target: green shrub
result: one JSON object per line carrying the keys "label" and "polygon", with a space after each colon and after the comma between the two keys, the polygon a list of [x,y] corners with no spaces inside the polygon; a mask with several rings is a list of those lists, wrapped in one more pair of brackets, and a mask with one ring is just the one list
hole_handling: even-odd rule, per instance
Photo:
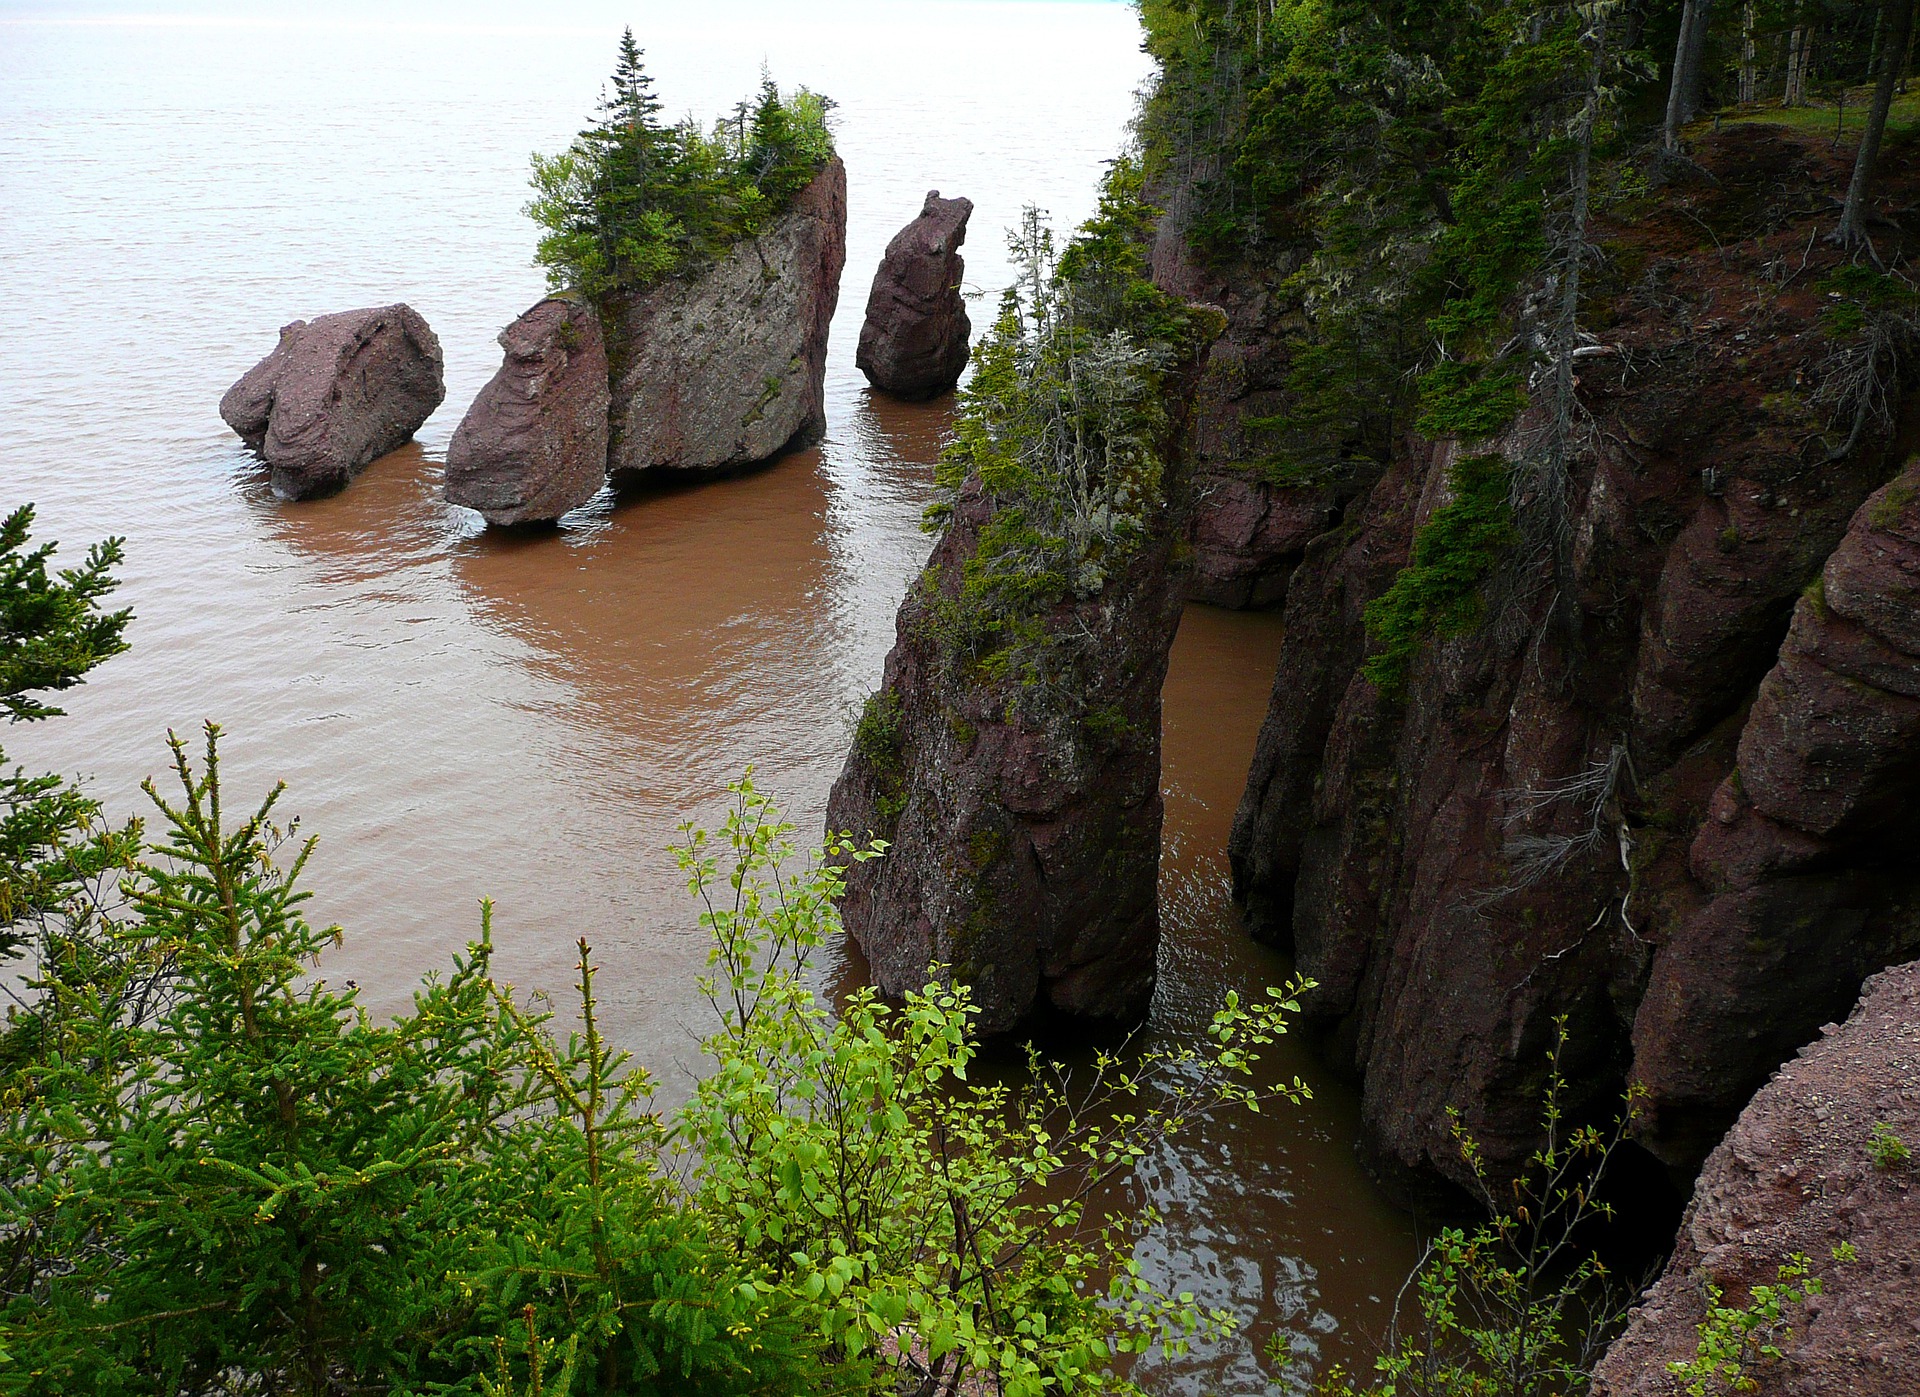
{"label": "green shrub", "polygon": [[1550,1058],[1541,1124],[1543,1141],[1518,1177],[1509,1182],[1492,1178],[1477,1144],[1454,1117],[1454,1135],[1490,1222],[1476,1228],[1444,1227],[1433,1237],[1398,1298],[1371,1375],[1349,1374],[1337,1367],[1316,1386],[1324,1397],[1588,1397],[1593,1367],[1623,1323],[1632,1292],[1621,1289],[1588,1244],[1589,1235],[1612,1218],[1611,1208],[1596,1196],[1638,1110],[1640,1091],[1629,1091],[1622,1116],[1610,1131],[1569,1123],[1560,1105],[1565,1082],[1560,1064],[1569,1038],[1563,1016]]}
{"label": "green shrub", "polygon": [[[62,711],[38,695],[59,693],[79,684],[93,667],[125,649],[124,632],[132,613],[103,611],[100,606],[116,585],[110,570],[121,561],[121,541],[113,538],[91,549],[80,567],[49,571],[55,545],[30,546],[33,508],[23,505],[0,519],[0,714],[10,724],[56,718]],[[28,774],[9,765],[0,747],[0,958],[15,954],[42,930],[42,922],[109,872],[124,867],[136,843],[136,831],[106,829],[97,803],[57,776]]]}
{"label": "green shrub", "polygon": [[1098,210],[1057,254],[1052,231],[1031,207],[1009,244],[1021,276],[1005,295],[994,326],[973,353],[973,375],[961,394],[952,440],[935,473],[941,496],[928,515],[929,528],[944,525],[968,480],[976,480],[989,510],[964,568],[957,598],[923,592],[930,625],[961,679],[1016,679],[1024,692],[1044,691],[1048,711],[1073,711],[1085,691],[1078,674],[1091,659],[1086,642],[1048,624],[1053,608],[1098,595],[1154,534],[1164,503],[1168,375],[1212,325],[1152,284],[1143,252],[1154,211],[1143,201],[1143,176],[1137,164],[1121,159],[1107,173]]}
{"label": "green shrub", "polygon": [[[1760,1385],[1755,1374],[1784,1357],[1783,1345],[1792,1341],[1794,1315],[1808,1299],[1824,1294],[1822,1278],[1811,1274],[1807,1255],[1795,1252],[1777,1270],[1777,1283],[1752,1286],[1746,1305],[1724,1305],[1725,1291],[1715,1283],[1706,1283],[1707,1315],[1699,1324],[1697,1350],[1691,1358],[1668,1363],[1667,1368],[1682,1382],[1689,1397],[1708,1397],[1757,1391]],[[1841,1243],[1832,1250],[1833,1259],[1844,1264],[1858,1259],[1851,1243]]]}
{"label": "green shrub", "polygon": [[798,864],[777,810],[745,781],[718,835],[687,827],[677,854],[712,940],[710,1071],[680,1110],[656,1108],[650,1079],[602,1036],[590,949],[580,942],[576,1021],[566,1034],[492,976],[491,910],[483,908],[480,940],[387,1024],[313,970],[339,929],[309,926],[299,883],[312,843],[288,847],[272,820],[279,791],[237,824],[223,812],[217,728],[198,766],[173,742],[177,795],[151,794],[165,835],[138,862],[116,914],[70,929],[97,953],[28,973],[25,1014],[44,1049],[7,1073],[0,1147],[7,1252],[0,1288],[0,1392],[166,1394],[223,1387],[292,1393],[877,1393],[933,1379],[981,1379],[1019,1397],[1130,1390],[1117,1359],[1230,1321],[1147,1285],[1132,1262],[1132,1219],[1088,1217],[1087,1203],[1204,1111],[1304,1095],[1299,1084],[1256,1091],[1247,1075],[1294,1005],[1280,990],[1245,1008],[1230,995],[1206,1048],[1101,1063],[1098,1093],[1072,1098],[1041,1063],[1023,1086],[971,1084],[972,1011],[964,988],[933,983],[895,1010],[865,990],[834,1013],[809,988],[808,953],[833,934],[844,866],[879,854],[838,844]]}
{"label": "green shrub", "polygon": [[1887,1171],[1906,1167],[1912,1160],[1911,1150],[1886,1121],[1877,1121],[1871,1131],[1868,1142],[1868,1153],[1875,1167],[1880,1170]]}
{"label": "green shrub", "polygon": [[1509,499],[1509,466],[1497,455],[1466,456],[1453,463],[1448,477],[1452,495],[1414,534],[1410,561],[1386,592],[1369,603],[1364,612],[1368,634],[1377,647],[1361,672],[1385,692],[1398,694],[1404,687],[1412,658],[1427,637],[1462,633],[1478,624],[1482,612],[1480,586],[1512,546],[1516,538]]}

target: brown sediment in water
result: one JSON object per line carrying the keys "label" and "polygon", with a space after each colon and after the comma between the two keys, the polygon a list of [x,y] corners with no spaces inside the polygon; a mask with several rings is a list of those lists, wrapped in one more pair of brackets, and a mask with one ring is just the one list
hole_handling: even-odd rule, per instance
{"label": "brown sediment in water", "polygon": [[[286,779],[283,812],[321,840],[309,873],[313,915],[347,930],[323,974],[360,983],[370,1010],[392,1011],[479,928],[478,898],[493,896],[498,964],[522,989],[566,994],[578,935],[594,942],[606,1024],[674,1089],[694,1062],[706,946],[667,848],[681,820],[717,821],[726,784],[750,765],[811,842],[846,749],[848,717],[877,680],[899,600],[930,546],[919,525],[952,402],[909,405],[868,394],[852,363],[863,297],[844,295],[828,369],[829,437],[817,448],[732,480],[604,496],[553,531],[492,537],[438,496],[448,434],[499,361],[495,333],[541,294],[523,204],[526,151],[563,146],[590,105],[621,20],[600,33],[440,28],[365,34],[316,19],[291,52],[273,26],[15,25],[8,54],[33,83],[0,83],[0,126],[15,133],[11,258],[0,271],[29,343],[0,432],[0,492],[39,505],[38,529],[71,555],[104,534],[127,534],[131,648],[62,700],[70,716],[7,734],[10,760],[85,775],[116,813],[139,809],[138,779],[165,768],[164,732],[216,718],[228,728],[223,771],[236,802]],[[785,81],[803,80],[843,100],[839,139],[852,178],[848,286],[863,288],[887,241],[934,184],[975,200],[968,280],[989,293],[1014,275],[994,235],[1038,199],[1065,229],[1086,212],[1147,64],[1123,7],[999,5],[985,28],[956,6],[891,7],[884,25],[847,22],[838,0],[799,14],[730,0],[721,19],[661,17],[648,52],[680,103],[709,111],[774,51]],[[1351,1102],[1291,1056],[1276,1064],[1323,1087],[1313,1107],[1198,1132],[1148,1180],[1170,1222],[1141,1240],[1177,1284],[1242,1296],[1256,1328],[1360,1330],[1401,1277],[1408,1229],[1374,1202],[1348,1152]],[[414,443],[372,464],[339,496],[294,507],[276,501],[213,407],[275,327],[297,316],[400,298],[427,314],[446,349],[448,403]],[[1184,1035],[1223,983],[1265,984],[1286,968],[1243,938],[1220,851],[1272,674],[1273,618],[1191,611],[1176,646],[1167,691],[1167,954],[1155,1031]],[[1157,1392],[1261,1390],[1243,1345],[1153,1379]],[[717,23],[756,37],[736,73]],[[861,973],[842,947],[821,965],[834,986]],[[889,61],[901,47],[944,54],[936,69]],[[95,100],[102,79],[131,73],[108,109]],[[1076,52],[1068,82],[1048,54]]]}

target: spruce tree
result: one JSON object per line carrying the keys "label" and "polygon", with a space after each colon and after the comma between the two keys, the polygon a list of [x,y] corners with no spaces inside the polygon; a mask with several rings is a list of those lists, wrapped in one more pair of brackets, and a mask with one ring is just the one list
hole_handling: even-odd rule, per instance
{"label": "spruce tree", "polygon": [[[110,570],[121,561],[121,540],[110,539],[92,548],[81,567],[50,572],[53,543],[30,548],[33,508],[21,506],[0,521],[0,711],[9,723],[45,720],[63,711],[36,695],[63,692],[82,682],[90,669],[126,648],[123,633],[132,613],[102,611],[100,602],[117,586]],[[59,777],[10,769],[0,748],[0,957],[17,954],[33,921],[54,912],[77,885],[115,863],[127,853],[124,839],[97,831],[101,818],[98,805]]]}

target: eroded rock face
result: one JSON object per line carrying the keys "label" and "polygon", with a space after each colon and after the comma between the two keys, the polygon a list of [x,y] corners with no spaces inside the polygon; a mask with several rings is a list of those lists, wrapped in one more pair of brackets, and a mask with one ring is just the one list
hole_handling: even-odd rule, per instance
{"label": "eroded rock face", "polygon": [[282,327],[277,348],[227,390],[220,403],[221,418],[268,462],[274,491],[286,499],[303,499],[336,491],[369,463],[408,441],[444,399],[443,359],[439,342],[422,317],[405,303],[332,314]]}
{"label": "eroded rock face", "polygon": [[671,279],[613,308],[611,437],[608,464],[615,476],[655,469],[717,473],[744,468],[818,440],[825,430],[824,379],[828,333],[845,258],[846,180],[844,165],[836,156],[772,226],[696,276]]}
{"label": "eroded rock face", "polygon": [[519,317],[498,336],[505,355],[501,368],[476,398],[454,434],[448,450],[444,493],[449,502],[479,510],[490,524],[506,526],[551,521],[592,499],[605,483],[610,395],[600,319],[589,304],[572,297],[547,297]]}
{"label": "eroded rock face", "polygon": [[1186,301],[1213,305],[1226,315],[1226,330],[1213,344],[1193,394],[1184,447],[1194,471],[1185,589],[1188,600],[1237,609],[1277,607],[1285,603],[1289,581],[1310,543],[1339,520],[1346,505],[1367,483],[1349,470],[1293,471],[1281,466],[1272,431],[1264,425],[1288,411],[1293,340],[1307,325],[1298,303],[1282,284],[1296,263],[1284,252],[1269,266],[1201,267],[1187,249],[1184,232],[1185,192],[1174,188],[1155,191],[1155,202],[1166,207],[1150,251],[1154,283]]}
{"label": "eroded rock face", "polygon": [[1159,779],[1161,692],[1179,608],[1166,528],[1093,597],[1063,603],[1048,617],[1048,627],[1070,635],[1085,627],[1090,671],[1077,677],[1072,703],[1023,695],[1018,677],[988,683],[959,672],[938,624],[941,603],[956,598],[990,510],[975,479],[962,491],[951,521],[899,612],[896,641],[828,805],[827,829],[893,845],[884,858],[850,867],[841,917],[868,957],[874,983],[892,997],[923,986],[935,962],[973,990],[982,1032],[997,1034],[1050,1010],[1090,1018],[1123,1018],[1144,1007],[1154,981],[1158,933],[1157,885],[1163,808]]}
{"label": "eroded rock face", "polygon": [[1903,895],[1916,888],[1915,836],[1920,834],[1920,461],[1863,503],[1812,589],[1799,602],[1778,659],[1761,685],[1739,740],[1735,770],[1719,785],[1690,850],[1691,872],[1711,898],[1680,925],[1657,953],[1634,1024],[1635,1074],[1649,1090],[1650,1138],[1675,1163],[1687,1163],[1708,1148],[1751,1090],[1817,1021],[1841,1014],[1865,972],[1920,951],[1920,923]]}
{"label": "eroded rock face", "polygon": [[[1554,582],[1518,549],[1482,582],[1483,620],[1460,633],[1426,637],[1402,693],[1384,694],[1360,672],[1369,650],[1363,610],[1394,582],[1420,525],[1450,498],[1454,444],[1405,440],[1385,473],[1309,548],[1288,583],[1287,641],[1229,852],[1257,933],[1289,948],[1319,985],[1304,1004],[1338,1061],[1362,1079],[1364,1151],[1379,1176],[1410,1195],[1441,1179],[1466,1182],[1448,1110],[1480,1141],[1495,1172],[1519,1166],[1536,1142],[1540,1095],[1557,1016],[1568,1017],[1570,1110],[1605,1119],[1637,1075],[1656,1087],[1640,1138],[1684,1180],[1774,1064],[1850,1002],[1863,974],[1907,957],[1920,874],[1903,811],[1920,806],[1913,713],[1920,677],[1897,620],[1913,595],[1898,487],[1860,508],[1904,460],[1893,422],[1876,421],[1846,458],[1826,463],[1828,414],[1813,401],[1829,352],[1818,288],[1739,299],[1740,312],[1706,319],[1701,308],[1760,287],[1790,236],[1804,249],[1816,219],[1784,212],[1765,246],[1726,260],[1699,227],[1732,204],[1840,176],[1825,149],[1780,131],[1747,127],[1700,143],[1718,182],[1672,188],[1644,219],[1603,234],[1648,250],[1640,282],[1610,292],[1605,352],[1582,363],[1579,391],[1597,429],[1570,482],[1574,635],[1554,617]],[[1799,599],[1826,566],[1843,603]],[[1920,179],[1911,161],[1892,180]]]}
{"label": "eroded rock face", "polygon": [[952,390],[967,362],[971,327],[960,290],[965,262],[959,254],[973,205],[966,198],[942,199],[937,190],[928,193],[922,213],[891,239],[873,282],[857,349],[856,365],[876,388],[909,400],[927,399]]}
{"label": "eroded rock face", "polygon": [[[1781,1359],[1749,1364],[1748,1373],[1761,1397],[1908,1397],[1920,1388],[1920,1167],[1877,1167],[1869,1146],[1876,1126],[1888,1130],[1920,1157],[1920,961],[1882,972],[1866,982],[1858,1006],[1842,1026],[1828,1028],[1756,1094],[1702,1169],[1671,1260],[1597,1370],[1594,1397],[1681,1397],[1686,1388],[1667,1365],[1695,1357],[1710,1284],[1723,1291],[1722,1305],[1745,1306],[1756,1285],[1772,1285],[1797,1253],[1805,1256],[1825,1291],[1781,1315],[1791,1335],[1777,1339]],[[1837,1260],[1834,1249],[1850,1246],[1855,1259]]]}

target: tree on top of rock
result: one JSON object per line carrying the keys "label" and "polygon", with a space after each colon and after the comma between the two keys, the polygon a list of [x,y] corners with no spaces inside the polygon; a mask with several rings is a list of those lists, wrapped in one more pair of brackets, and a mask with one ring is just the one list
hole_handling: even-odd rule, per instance
{"label": "tree on top of rock", "polygon": [[544,229],[534,259],[548,269],[551,288],[577,290],[598,303],[621,292],[639,291],[724,253],[733,243],[758,234],[834,155],[827,119],[832,103],[804,88],[784,97],[770,76],[763,77],[760,94],[706,132],[690,118],[671,127],[658,118],[662,106],[630,28],[620,41],[609,90],[603,90],[597,121],[559,155],[533,157],[534,197],[526,210]]}

